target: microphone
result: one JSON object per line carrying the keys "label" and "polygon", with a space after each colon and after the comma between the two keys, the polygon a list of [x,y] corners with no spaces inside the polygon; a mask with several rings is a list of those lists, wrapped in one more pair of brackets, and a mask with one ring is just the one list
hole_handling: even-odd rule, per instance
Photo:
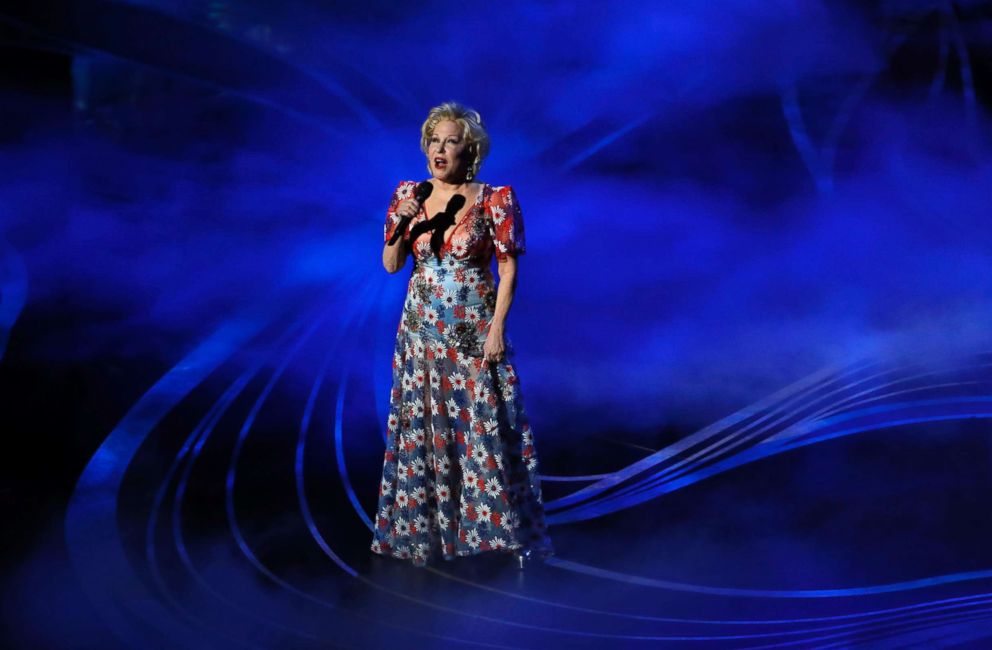
{"label": "microphone", "polygon": [[[433,190],[433,186],[429,181],[424,181],[418,184],[414,192],[414,198],[419,205],[423,205],[424,201],[430,196]],[[393,245],[406,230],[413,217],[403,217],[394,232],[388,243],[389,245]]]}
{"label": "microphone", "polygon": [[428,230],[434,230],[431,234],[431,248],[434,252],[434,257],[441,261],[441,249],[444,245],[444,234],[448,227],[455,223],[455,217],[465,204],[465,197],[460,194],[455,194],[448,200],[448,204],[443,211],[434,215],[434,218],[428,221],[429,226]]}

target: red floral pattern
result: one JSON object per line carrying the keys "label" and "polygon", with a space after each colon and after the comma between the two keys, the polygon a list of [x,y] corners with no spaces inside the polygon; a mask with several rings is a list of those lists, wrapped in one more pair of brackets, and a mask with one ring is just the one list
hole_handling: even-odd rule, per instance
{"label": "red floral pattern", "polygon": [[[511,186],[492,186],[484,184],[475,202],[456,225],[454,231],[445,234],[449,239],[444,248],[454,259],[463,260],[470,258],[486,262],[492,254],[501,262],[508,257],[526,253],[523,216],[515,193]],[[384,227],[384,238],[386,242],[390,239],[401,220],[395,213],[400,201],[413,196],[417,181],[401,181],[397,187],[390,202]],[[416,259],[422,259],[430,254],[430,232],[419,235],[413,246],[413,252]],[[412,221],[402,237],[409,246],[410,231],[414,225],[429,218],[423,208]]]}
{"label": "red floral pattern", "polygon": [[[430,249],[428,233],[411,244],[415,261],[394,348],[387,440],[371,550],[377,553],[405,559],[423,567],[432,557],[451,558],[483,552],[522,549],[543,558],[555,553],[546,527],[534,440],[524,406],[518,377],[511,360],[515,352],[507,339],[505,361],[487,364],[481,354],[495,306],[496,289],[490,263],[494,254],[499,260],[525,252],[523,221],[513,188],[484,185],[477,199],[456,225],[438,260]],[[402,181],[395,190],[387,212],[383,237],[388,241],[400,220],[394,212],[400,201],[412,195],[416,181]],[[412,224],[428,217],[422,210]]]}

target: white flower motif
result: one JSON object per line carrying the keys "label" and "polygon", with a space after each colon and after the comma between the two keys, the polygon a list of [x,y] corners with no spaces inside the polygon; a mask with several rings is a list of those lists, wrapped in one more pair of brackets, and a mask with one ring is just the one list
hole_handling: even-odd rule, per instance
{"label": "white flower motif", "polygon": [[429,521],[427,517],[421,514],[415,518],[414,523],[418,531],[425,531],[429,529]]}
{"label": "white flower motif", "polygon": [[451,417],[456,417],[459,411],[459,408],[456,402],[452,397],[446,403],[446,407],[450,418]]}
{"label": "white flower motif", "polygon": [[425,409],[423,400],[418,398],[412,402],[413,414],[414,417],[421,418],[425,415]]}
{"label": "white flower motif", "polygon": [[478,487],[477,482],[478,478],[476,473],[473,471],[467,471],[463,473],[463,477],[466,489],[475,490],[477,491]]}
{"label": "white flower motif", "polygon": [[490,435],[497,435],[499,427],[498,421],[494,419],[489,419],[483,423],[486,433]]}
{"label": "white flower motif", "polygon": [[460,373],[453,373],[450,378],[450,382],[455,390],[465,390],[466,386],[466,381],[464,376]]}
{"label": "white flower motif", "polygon": [[420,486],[414,490],[414,498],[420,503],[424,503],[426,500],[426,491],[424,487]]}
{"label": "white flower motif", "polygon": [[491,477],[486,482],[486,494],[492,498],[497,498],[502,490],[502,485],[497,477]]}
{"label": "white flower motif", "polygon": [[450,498],[450,492],[447,486],[440,486],[436,492],[439,502],[447,502]]}
{"label": "white flower motif", "polygon": [[449,527],[450,521],[448,517],[444,513],[439,511],[437,514],[437,520],[439,528],[445,529]]}
{"label": "white flower motif", "polygon": [[[415,475],[422,477],[425,474],[426,466],[424,459],[418,458],[413,461],[412,465]],[[417,490],[423,490],[422,487]]]}
{"label": "white flower motif", "polygon": [[489,457],[488,451],[482,445],[473,445],[472,458],[480,468],[485,468]]}
{"label": "white flower motif", "polygon": [[395,501],[397,506],[403,508],[408,505],[408,493],[404,490],[397,490]]}
{"label": "white flower motif", "polygon": [[383,495],[387,495],[391,493],[392,489],[391,483],[387,479],[383,478],[381,482],[381,492]]}
{"label": "white flower motif", "polygon": [[409,523],[403,518],[401,517],[396,520],[394,527],[395,535],[398,536],[407,536],[410,534]]}
{"label": "white flower motif", "polygon": [[434,325],[438,319],[438,314],[436,310],[432,308],[427,308],[424,317],[424,321],[430,325]]}
{"label": "white flower motif", "polygon": [[483,504],[477,508],[477,513],[480,520],[488,522],[491,516],[492,512],[491,508],[487,505]]}
{"label": "white flower motif", "polygon": [[458,300],[457,296],[455,292],[451,290],[445,290],[440,298],[441,298],[441,304],[446,308],[452,308],[458,304]]}
{"label": "white flower motif", "polygon": [[503,538],[499,537],[495,537],[490,540],[490,544],[493,549],[497,550],[505,548],[507,544]]}
{"label": "white flower motif", "polygon": [[466,543],[474,549],[478,548],[481,542],[481,538],[477,530],[473,529],[468,531],[466,535]]}

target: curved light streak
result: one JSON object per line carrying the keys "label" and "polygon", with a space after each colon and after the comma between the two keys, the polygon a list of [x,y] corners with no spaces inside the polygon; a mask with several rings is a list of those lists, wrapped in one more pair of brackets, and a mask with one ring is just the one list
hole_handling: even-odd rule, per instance
{"label": "curved light streak", "polygon": [[[137,647],[162,647],[159,641],[149,637],[149,630],[136,625],[132,616],[136,616],[172,642],[193,643],[190,631],[149,595],[128,561],[116,520],[117,500],[125,470],[152,429],[175,405],[271,319],[271,314],[254,310],[238,318],[231,319],[158,381],[131,409],[93,455],[78,481],[68,503],[65,524],[65,536],[71,562],[85,592],[99,614],[121,639]],[[117,597],[121,592],[131,595],[125,601]]]}
{"label": "curved light streak", "polygon": [[18,252],[9,244],[4,239],[0,238],[0,360],[3,359],[11,331],[26,303],[28,290],[28,277],[26,268],[22,259]]}

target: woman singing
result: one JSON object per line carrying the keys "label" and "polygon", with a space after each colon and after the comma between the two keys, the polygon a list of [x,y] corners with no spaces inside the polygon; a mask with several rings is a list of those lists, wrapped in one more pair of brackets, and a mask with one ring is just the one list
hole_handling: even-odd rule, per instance
{"label": "woman singing", "polygon": [[[410,180],[399,182],[386,213],[383,265],[390,274],[403,269],[408,251],[415,259],[395,343],[387,440],[372,549],[376,553],[412,560],[418,567],[439,556],[447,560],[488,551],[513,552],[522,569],[525,559],[543,559],[554,553],[546,527],[536,451],[512,358],[512,345],[504,338],[506,323],[518,276],[518,255],[525,253],[524,226],[516,195],[509,185],[493,186],[475,179],[490,144],[479,113],[451,101],[432,109],[421,127],[421,146],[431,178],[423,183]],[[495,253],[499,280],[497,289],[490,266]]]}

